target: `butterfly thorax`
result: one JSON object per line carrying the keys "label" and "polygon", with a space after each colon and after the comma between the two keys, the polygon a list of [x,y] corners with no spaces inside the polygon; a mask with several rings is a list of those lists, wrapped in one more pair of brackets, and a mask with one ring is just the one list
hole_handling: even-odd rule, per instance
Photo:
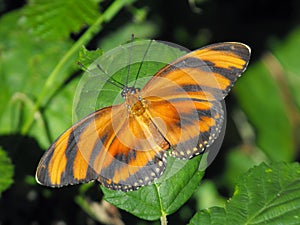
{"label": "butterfly thorax", "polygon": [[122,92],[122,97],[123,95],[125,99],[125,103],[129,113],[130,113],[130,115],[140,116],[144,114],[147,106],[147,101],[141,97],[140,89],[139,88],[125,87]]}

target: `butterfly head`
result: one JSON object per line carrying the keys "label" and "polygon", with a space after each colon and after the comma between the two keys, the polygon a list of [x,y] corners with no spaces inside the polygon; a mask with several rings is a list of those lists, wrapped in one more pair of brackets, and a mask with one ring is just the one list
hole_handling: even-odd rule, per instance
{"label": "butterfly head", "polygon": [[129,113],[132,115],[140,116],[143,115],[147,106],[146,100],[142,98],[141,93],[139,88],[131,87],[124,87],[121,94],[124,99],[125,99],[125,103]]}
{"label": "butterfly head", "polygon": [[122,90],[121,94],[122,98],[126,99],[128,95],[132,94],[136,94],[136,93],[140,92],[140,88],[133,87],[129,87],[125,86]]}

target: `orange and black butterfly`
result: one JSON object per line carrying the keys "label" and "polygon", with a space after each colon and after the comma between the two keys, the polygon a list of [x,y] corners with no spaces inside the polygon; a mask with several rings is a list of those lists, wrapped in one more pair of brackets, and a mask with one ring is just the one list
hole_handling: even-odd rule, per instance
{"label": "orange and black butterfly", "polygon": [[133,190],[150,183],[155,179],[161,176],[166,166],[167,151],[173,158],[188,159],[203,152],[218,137],[223,124],[224,112],[221,102],[239,77],[245,69],[250,58],[250,48],[242,43],[226,42],[207,46],[191,52],[183,56],[159,70],[146,84],[141,90],[134,86],[123,85],[121,94],[124,99],[123,103],[103,108],[94,112],[75,124],[61,135],[50,147],[43,156],[37,168],[36,178],[39,183],[48,186],[55,187],[97,180],[107,188],[124,191]]}

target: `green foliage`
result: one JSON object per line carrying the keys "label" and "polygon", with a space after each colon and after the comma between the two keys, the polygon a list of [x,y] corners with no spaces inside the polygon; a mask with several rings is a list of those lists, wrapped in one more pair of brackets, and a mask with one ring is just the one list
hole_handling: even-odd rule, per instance
{"label": "green foliage", "polygon": [[39,38],[52,39],[64,39],[68,38],[71,33],[75,33],[80,31],[83,24],[88,25],[92,25],[99,15],[99,6],[98,1],[90,0],[82,1],[64,0],[66,1],[55,0],[51,1],[37,0],[30,0],[27,5],[24,9],[24,16],[25,26],[30,29],[30,32],[35,36]]}
{"label": "green foliage", "polygon": [[297,109],[299,113],[300,107],[300,88],[299,90],[300,83],[299,62],[297,59],[299,51],[300,43],[300,28],[298,27],[294,31],[290,33],[284,41],[284,43],[276,42],[272,45],[272,52],[274,57],[271,65],[269,64],[270,67],[274,67],[278,69],[279,74],[275,74],[278,78],[279,87],[283,92],[283,96],[286,101],[286,106],[288,112],[292,118],[292,122],[294,127],[298,125],[297,122],[299,123],[299,114],[297,114]]}
{"label": "green foliage", "polygon": [[300,165],[297,163],[290,164],[286,163],[274,163],[269,166],[263,163],[262,164],[251,169],[249,171],[239,178],[232,198],[225,204],[224,208],[218,207],[214,207],[198,212],[192,219],[188,225],[208,224],[241,224],[298,224],[300,212]]}
{"label": "green foliage", "polygon": [[[260,61],[250,67],[245,73],[235,89],[237,98],[239,99],[241,105],[247,114],[247,115],[258,131],[259,135],[257,138],[257,145],[273,160],[286,160],[288,161],[292,159],[295,153],[295,148],[293,141],[292,125],[286,113],[285,103],[280,94],[278,87],[271,76],[263,61]],[[275,152],[274,149],[278,149]]]}
{"label": "green foliage", "polygon": [[299,72],[300,68],[297,58],[298,51],[300,47],[300,29],[298,28],[288,36],[284,43],[273,41],[273,46],[270,51],[261,58],[261,60],[251,66],[245,73],[235,89],[237,97],[243,109],[257,131],[257,144],[266,155],[272,160],[279,161],[277,160],[291,161],[294,157],[296,153],[297,136],[300,123],[299,109],[300,89],[298,88],[300,84],[300,76]]}
{"label": "green foliage", "polygon": [[[40,84],[44,84],[48,78],[48,75],[58,62],[63,54],[71,47],[71,41],[51,41],[46,45],[43,41],[37,40],[34,41],[23,26],[19,25],[17,21],[22,13],[21,11],[16,11],[3,17],[0,22],[1,29],[0,34],[2,38],[0,41],[1,51],[0,70],[2,81],[0,84],[1,92],[0,121],[1,122],[0,133],[5,133],[18,132],[23,123],[30,117],[35,103],[34,103],[45,87]],[[36,113],[36,125],[30,130],[30,134],[36,137],[42,146],[46,148],[50,143],[46,130],[45,124],[47,123],[45,120],[54,122],[49,126],[53,125],[58,129],[65,129],[66,118],[70,116],[60,113],[63,110],[70,115],[71,111],[71,107],[70,103],[73,94],[68,85],[62,92],[62,96],[58,100],[61,104],[52,104],[45,109],[44,117],[40,111]],[[52,84],[48,91],[48,95],[55,94],[54,90],[59,88],[65,77],[67,72],[74,70],[74,66],[64,71],[59,71],[57,79]],[[52,140],[59,132],[51,132]],[[63,98],[66,92],[70,94],[67,98]],[[46,98],[42,101],[46,103]],[[60,114],[58,118],[56,114]]]}
{"label": "green foliage", "polygon": [[12,164],[5,151],[0,147],[0,175],[1,173],[0,180],[0,196],[1,198],[1,194],[4,190],[8,189],[13,182],[13,178],[14,168]]}
{"label": "green foliage", "polygon": [[254,165],[258,164],[262,161],[268,161],[268,159],[261,155],[259,151],[255,149],[253,152],[245,153],[242,148],[233,148],[228,154],[225,161],[226,165],[225,173],[223,174],[223,178],[222,178],[229,188],[230,188],[234,187],[237,181],[237,177],[238,177],[245,172]]}
{"label": "green foliage", "polygon": [[[0,202],[0,221],[7,219],[10,224],[17,215],[26,215],[24,219],[28,224],[36,221],[27,221],[26,218],[35,218],[47,214],[46,223],[57,223],[58,217],[67,218],[69,207],[64,207],[64,203],[69,206],[73,203],[69,195],[62,194],[58,199],[57,193],[71,193],[70,189],[46,190],[34,183],[34,171],[22,169],[27,165],[36,165],[34,158],[40,157],[42,151],[37,151],[35,155],[21,144],[16,148],[7,140],[16,140],[15,135],[30,139],[29,146],[34,143],[44,150],[48,148],[50,143],[73,122],[98,108],[112,104],[115,96],[119,96],[119,91],[109,83],[103,84],[99,77],[87,86],[81,86],[85,76],[78,73],[79,69],[78,61],[87,67],[105,52],[129,41],[132,33],[137,38],[157,38],[198,47],[216,40],[248,41],[254,53],[247,70],[236,84],[227,100],[234,96],[239,102],[226,105],[229,110],[227,117],[232,119],[228,124],[227,137],[220,154],[212,164],[206,179],[200,184],[204,172],[199,167],[200,156],[188,161],[179,161],[169,157],[166,171],[162,177],[153,184],[133,192],[122,193],[101,188],[105,199],[135,216],[148,220],[156,220],[168,216],[180,224],[183,219],[179,216],[184,213],[184,207],[189,208],[189,216],[195,208],[199,211],[189,224],[299,224],[299,164],[278,163],[253,167],[261,162],[284,161],[296,161],[299,147],[300,113],[300,66],[299,62],[300,34],[300,27],[294,27],[291,33],[285,30],[285,38],[277,39],[271,31],[267,40],[261,39],[269,47],[260,58],[257,52],[261,47],[253,40],[242,38],[235,32],[245,32],[234,23],[234,32],[220,24],[220,16],[224,16],[221,11],[212,14],[202,1],[189,1],[193,10],[200,8],[202,13],[196,15],[188,9],[185,19],[178,10],[173,24],[173,6],[177,7],[180,1],[166,7],[163,1],[134,4],[135,0],[116,0],[112,1],[90,0],[76,0],[58,1],[31,0],[21,8],[1,15],[0,22],[0,136],[0,174],[0,193],[7,202]],[[92,188],[90,184],[79,186],[86,191],[80,191],[75,200],[78,205],[95,219],[104,222],[95,214],[95,205],[101,195],[97,191],[96,198],[91,201],[89,195]],[[104,62],[101,66],[113,73],[113,77],[123,82],[128,66],[115,70],[117,65],[123,60],[123,65],[127,64],[129,57],[115,59],[114,63]],[[150,77],[166,63],[146,62],[143,66],[143,71],[140,77]],[[160,47],[152,57],[163,57],[167,61],[173,61],[169,53],[163,54]],[[91,88],[94,90],[75,97],[72,105],[75,89]],[[236,183],[236,187],[232,198],[224,204],[225,197],[218,191],[231,193]],[[130,82],[134,79],[140,64],[133,64],[131,70]],[[11,217],[3,209],[12,205],[20,207],[11,209]],[[16,181],[10,192],[2,192],[9,188],[13,181],[14,168]],[[89,43],[98,50],[90,51],[85,48]],[[62,201],[55,207],[47,207],[53,201]],[[21,155],[30,153],[30,160],[23,160]],[[80,210],[70,212],[82,219]],[[228,14],[229,21],[235,21],[234,13]],[[74,217],[79,224],[88,223]],[[222,3],[211,4],[212,10],[216,7]],[[214,26],[212,18],[216,18],[218,25]],[[212,21],[206,27],[202,24],[206,21]],[[6,151],[15,164],[15,168],[11,163]],[[126,222],[126,213],[122,212],[122,216]],[[247,27],[254,35],[256,30]],[[28,202],[32,192],[35,197]],[[179,51],[175,55],[179,56],[184,53]],[[234,12],[241,12],[238,8],[234,8]],[[238,177],[252,167],[252,168],[238,179]],[[229,37],[220,35],[231,33]],[[141,223],[150,224],[136,218]],[[192,200],[182,207],[190,198]],[[104,88],[99,92],[100,85]],[[21,169],[24,174],[19,175]],[[0,3],[2,10],[4,5]]]}

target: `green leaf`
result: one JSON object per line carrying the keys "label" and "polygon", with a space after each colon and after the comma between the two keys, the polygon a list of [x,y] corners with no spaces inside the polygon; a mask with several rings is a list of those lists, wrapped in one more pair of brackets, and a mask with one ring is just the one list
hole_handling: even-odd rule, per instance
{"label": "green leaf", "polygon": [[0,175],[1,173],[0,180],[0,196],[1,198],[1,194],[4,190],[8,189],[13,182],[13,178],[14,168],[12,164],[5,151],[0,147]]}
{"label": "green leaf", "polygon": [[[38,96],[43,88],[43,84],[47,78],[50,72],[60,59],[63,54],[68,50],[72,43],[69,41],[54,41],[48,42],[40,40],[33,40],[31,35],[28,32],[25,27],[18,22],[21,20],[22,15],[22,11],[14,11],[14,12],[7,14],[0,19],[0,24],[1,28],[0,33],[1,37],[0,42],[1,57],[0,64],[0,72],[5,83],[1,82],[4,86],[9,87],[9,93],[11,94],[18,91],[23,92],[29,96]],[[59,78],[55,85],[61,83],[62,79],[60,75]]]}
{"label": "green leaf", "polygon": [[283,39],[270,41],[270,49],[256,64],[250,64],[249,68],[235,89],[237,92],[237,97],[244,110],[257,131],[257,145],[269,156],[271,160],[277,160],[292,161],[296,154],[296,148],[298,132],[300,125],[300,91],[299,87],[300,83],[300,65],[298,60],[298,56],[300,45],[300,28],[298,27]]}
{"label": "green leaf", "polygon": [[[0,34],[1,37],[0,42],[0,75],[2,79],[0,83],[1,94],[0,119],[0,133],[5,134],[14,132],[18,132],[23,123],[30,115],[35,101],[43,90],[45,82],[56,64],[58,63],[61,57],[68,49],[71,45],[71,41],[56,41],[46,42],[42,40],[33,40],[32,37],[22,25],[18,22],[22,16],[21,10],[4,15],[0,20],[0,25],[1,29]],[[48,114],[49,118],[45,119],[40,111],[35,114],[37,122],[29,134],[36,137],[43,148],[47,148],[50,143],[47,133],[46,121],[54,121],[53,118],[56,118],[51,134],[57,135],[65,129],[71,124],[71,117],[72,101],[75,87],[73,86],[68,89],[69,85],[65,85],[64,89],[69,93],[65,101],[56,100],[56,104],[50,104],[52,109],[46,108],[45,111],[57,109],[53,114]],[[61,84],[66,77],[66,74],[75,69],[75,62],[73,67],[69,64],[60,72],[58,77],[53,83],[48,93],[50,97],[56,89],[57,91]],[[69,117],[69,122],[66,124],[66,117]],[[55,123],[57,118],[61,122]],[[66,126],[58,130],[64,124]]]}
{"label": "green leaf", "polygon": [[227,202],[224,209],[220,208],[213,208],[197,213],[191,221],[190,224],[211,224],[257,224],[298,224],[300,217],[300,167],[299,163],[273,163],[269,166],[263,163],[262,164],[251,169],[249,171],[239,178],[233,197]]}
{"label": "green leaf", "polygon": [[147,220],[156,220],[165,215],[168,215],[173,213],[183,205],[192,195],[194,191],[198,186],[204,174],[204,171],[199,170],[199,164],[201,160],[200,155],[190,160],[178,160],[172,157],[168,157],[168,161],[166,170],[163,175],[158,181],[151,185],[143,187],[135,191],[127,192],[115,191],[107,189],[101,186],[104,194],[104,199],[118,207],[129,212],[138,217]]}
{"label": "green leaf", "polygon": [[288,35],[284,42],[277,43],[272,45],[272,53],[274,54],[273,67],[277,68],[279,74],[281,74],[280,80],[280,84],[285,96],[287,103],[287,105],[291,111],[290,113],[297,113],[292,111],[298,110],[298,118],[297,117],[298,123],[294,126],[300,126],[299,122],[300,112],[300,88],[299,90],[300,82],[300,66],[298,58],[299,54],[300,44],[300,29],[299,27]]}
{"label": "green leaf", "polygon": [[64,39],[68,37],[72,33],[80,31],[83,25],[91,25],[96,19],[99,15],[99,7],[97,1],[91,0],[80,0],[76,1],[72,0],[67,0],[63,1],[57,0],[48,1],[40,0],[30,0],[28,4],[24,9],[24,18],[25,24],[30,31],[37,37],[41,38],[54,39]]}
{"label": "green leaf", "polygon": [[239,81],[235,88],[235,92],[240,104],[257,132],[256,140],[257,144],[271,160],[276,161],[282,160],[285,161],[290,161],[294,158],[295,150],[293,128],[290,120],[287,114],[285,102],[281,95],[279,88],[273,79],[268,69],[264,63],[260,61],[255,64],[249,64],[251,65],[246,71],[242,78]]}
{"label": "green leaf", "polygon": [[94,61],[103,54],[103,50],[101,49],[92,50],[88,50],[84,47],[86,46],[82,46],[82,47],[79,52],[79,56],[77,60],[79,62],[84,66],[87,67]]}

